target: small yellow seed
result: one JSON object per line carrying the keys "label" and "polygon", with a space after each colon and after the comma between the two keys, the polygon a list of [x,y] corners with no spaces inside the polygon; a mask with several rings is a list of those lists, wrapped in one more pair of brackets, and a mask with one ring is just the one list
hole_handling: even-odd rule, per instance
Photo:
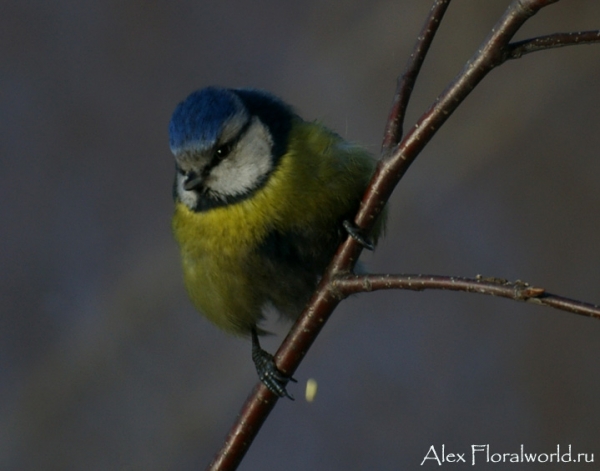
{"label": "small yellow seed", "polygon": [[307,402],[312,402],[314,399],[316,395],[317,391],[317,381],[311,378],[307,380],[305,393],[305,397]]}

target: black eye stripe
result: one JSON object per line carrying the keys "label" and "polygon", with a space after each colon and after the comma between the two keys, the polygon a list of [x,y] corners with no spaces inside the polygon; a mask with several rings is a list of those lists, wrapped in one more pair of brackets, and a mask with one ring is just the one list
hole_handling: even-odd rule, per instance
{"label": "black eye stripe", "polygon": [[212,157],[210,162],[205,169],[206,173],[210,172],[210,170],[216,166],[222,161],[227,158],[230,153],[240,140],[244,137],[248,130],[251,124],[252,119],[248,119],[236,135],[230,140],[224,143],[219,145],[214,149]]}

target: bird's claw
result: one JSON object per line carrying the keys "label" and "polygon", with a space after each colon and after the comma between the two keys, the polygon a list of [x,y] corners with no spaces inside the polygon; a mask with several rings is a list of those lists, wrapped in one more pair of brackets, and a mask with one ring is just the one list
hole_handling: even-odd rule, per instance
{"label": "bird's claw", "polygon": [[275,364],[273,355],[262,349],[259,342],[255,328],[252,331],[252,358],[254,363],[260,380],[268,389],[279,397],[286,397],[294,401],[294,397],[287,392],[286,387],[289,381],[296,382],[298,381],[291,376],[287,375],[279,370]]}
{"label": "bird's claw", "polygon": [[352,222],[348,220],[344,220],[343,223],[344,228],[351,237],[359,243],[365,248],[372,251],[374,250],[374,244],[370,238],[366,235],[365,235],[363,230],[357,226]]}

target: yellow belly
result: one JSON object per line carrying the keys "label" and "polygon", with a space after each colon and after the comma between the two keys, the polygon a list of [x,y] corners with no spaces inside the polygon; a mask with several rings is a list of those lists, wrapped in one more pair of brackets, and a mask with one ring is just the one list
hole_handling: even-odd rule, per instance
{"label": "yellow belly", "polygon": [[[351,216],[356,209],[374,168],[374,162],[364,150],[350,145],[318,124],[300,123],[292,131],[287,153],[280,158],[276,169],[263,186],[247,198],[233,204],[196,213],[180,202],[176,203],[173,225],[174,234],[180,246],[186,287],[195,307],[220,328],[235,334],[245,335],[260,321],[264,304],[268,301],[282,300],[293,284],[283,283],[277,288],[277,274],[264,268],[265,260],[258,250],[272,230],[282,234],[311,232],[304,243],[318,255],[324,240],[337,237],[341,217]],[[302,287],[306,291],[311,285],[305,278]],[[374,235],[376,240],[381,224]],[[273,289],[278,291],[273,297]]]}

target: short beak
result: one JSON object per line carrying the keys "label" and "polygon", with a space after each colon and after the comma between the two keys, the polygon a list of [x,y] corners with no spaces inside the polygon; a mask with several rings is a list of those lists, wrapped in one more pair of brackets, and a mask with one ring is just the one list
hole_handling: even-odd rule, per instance
{"label": "short beak", "polygon": [[204,178],[201,176],[190,175],[184,182],[183,186],[186,191],[190,191],[196,189],[201,186],[202,186]]}

